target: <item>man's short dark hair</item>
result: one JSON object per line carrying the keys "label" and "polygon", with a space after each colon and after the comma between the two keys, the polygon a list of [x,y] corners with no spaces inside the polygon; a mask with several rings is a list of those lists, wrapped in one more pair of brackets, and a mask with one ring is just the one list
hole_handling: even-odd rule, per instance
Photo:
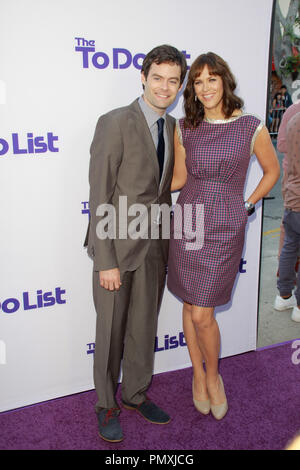
{"label": "man's short dark hair", "polygon": [[152,63],[160,64],[163,63],[174,63],[180,66],[181,69],[180,84],[182,84],[184,80],[186,74],[187,68],[186,58],[185,58],[184,54],[174,47],[169,45],[162,45],[156,47],[149,52],[144,59],[141,72],[143,72],[146,80]]}

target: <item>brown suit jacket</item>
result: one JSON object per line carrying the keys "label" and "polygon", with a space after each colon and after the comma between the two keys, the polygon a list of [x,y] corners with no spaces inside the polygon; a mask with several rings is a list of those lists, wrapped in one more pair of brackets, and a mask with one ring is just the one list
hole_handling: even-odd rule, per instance
{"label": "brown suit jacket", "polygon": [[[99,118],[91,146],[91,154],[89,174],[90,190],[89,204],[90,208],[90,221],[87,236],[88,252],[94,261],[94,270],[98,271],[119,267],[121,272],[135,270],[142,262],[148,250],[150,242],[151,219],[150,214],[151,204],[171,204],[170,186],[172,178],[174,162],[173,139],[175,119],[167,114],[166,121],[170,150],[169,157],[162,180],[159,184],[159,167],[156,151],[150,131],[137,99],[131,105],[113,110]],[[148,208],[148,238],[126,239],[119,239],[119,196],[127,196],[127,204],[128,208],[133,204],[142,204]],[[99,239],[96,232],[97,225],[103,216],[96,215],[97,208],[102,204],[112,204],[116,212],[116,238]],[[168,239],[161,241],[165,260],[167,263],[168,249]],[[136,216],[128,216],[128,225]]]}

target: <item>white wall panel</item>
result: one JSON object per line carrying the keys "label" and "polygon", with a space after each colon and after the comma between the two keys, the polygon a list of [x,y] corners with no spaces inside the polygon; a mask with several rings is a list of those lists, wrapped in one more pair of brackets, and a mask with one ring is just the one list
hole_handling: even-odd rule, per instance
{"label": "white wall panel", "polygon": [[[140,71],[133,65],[123,68],[114,68],[113,55],[116,48],[129,51],[118,55],[119,64],[126,64],[128,57],[146,53],[157,45],[167,42],[187,52],[189,65],[201,52],[214,51],[228,61],[238,80],[239,93],[245,100],[246,110],[264,118],[267,89],[268,57],[272,0],[197,0],[171,0],[144,2],[136,0],[84,0],[3,0],[0,9],[0,174],[1,227],[0,300],[0,411],[10,409],[93,388],[92,368],[95,319],[91,285],[92,263],[82,246],[88,221],[86,201],[89,195],[88,179],[89,149],[98,116],[113,108],[128,104],[141,94]],[[248,227],[244,256],[246,271],[238,276],[232,303],[216,309],[222,336],[222,357],[255,349],[261,215],[259,209]],[[159,318],[155,373],[189,366],[190,362],[182,334],[181,303],[166,290]],[[258,164],[252,163],[246,194],[255,186],[261,174]],[[171,112],[176,118],[183,115],[181,97]],[[82,44],[95,50],[76,51]],[[83,53],[88,59],[89,67],[83,67]],[[99,68],[104,61],[110,59],[107,68]]]}

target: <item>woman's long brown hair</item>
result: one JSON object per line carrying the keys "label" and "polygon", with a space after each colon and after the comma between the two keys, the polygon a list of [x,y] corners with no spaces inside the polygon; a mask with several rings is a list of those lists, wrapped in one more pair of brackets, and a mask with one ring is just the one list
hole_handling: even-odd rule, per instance
{"label": "woman's long brown hair", "polygon": [[193,63],[189,72],[187,84],[184,93],[184,104],[185,114],[184,127],[196,127],[203,121],[204,115],[204,107],[200,101],[195,99],[194,83],[196,79],[202,72],[205,66],[207,65],[210,75],[219,75],[222,79],[224,91],[222,100],[223,104],[222,109],[226,118],[230,118],[234,110],[243,108],[244,101],[233,93],[236,88],[236,81],[226,62],[219,56],[212,52],[208,52],[208,53],[200,55]]}

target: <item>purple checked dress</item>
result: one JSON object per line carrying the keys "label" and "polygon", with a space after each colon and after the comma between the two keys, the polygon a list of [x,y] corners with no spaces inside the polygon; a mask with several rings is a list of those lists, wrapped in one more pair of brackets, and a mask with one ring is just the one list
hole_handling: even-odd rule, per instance
{"label": "purple checked dress", "polygon": [[[263,125],[260,119],[250,114],[244,114],[225,120],[205,120],[196,128],[184,128],[184,119],[180,119],[177,125],[177,130],[186,152],[187,181],[178,198],[172,220],[168,268],[168,289],[184,301],[197,306],[210,307],[226,304],[230,299],[235,278],[238,271],[244,243],[245,228],[248,218],[243,199],[244,186],[248,167],[255,139]],[[188,205],[189,209],[184,209],[184,205]],[[181,213],[182,218],[176,216]]]}

